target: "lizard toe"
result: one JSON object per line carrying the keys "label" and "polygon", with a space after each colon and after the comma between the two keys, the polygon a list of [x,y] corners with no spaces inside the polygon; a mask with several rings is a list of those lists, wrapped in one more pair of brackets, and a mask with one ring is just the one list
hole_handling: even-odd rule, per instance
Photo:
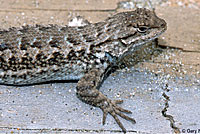
{"label": "lizard toe", "polygon": [[124,112],[129,114],[133,112],[130,111],[125,109],[118,106],[117,104],[119,104],[123,103],[123,100],[116,100],[112,101],[108,99],[104,102],[104,104],[101,108],[103,112],[103,124],[105,124],[107,115],[109,114],[114,118],[116,122],[122,130],[124,132],[126,132],[126,130],[121,122],[118,117],[119,116],[127,120],[133,122],[131,123],[136,123],[136,122],[133,118],[129,117],[121,112]]}

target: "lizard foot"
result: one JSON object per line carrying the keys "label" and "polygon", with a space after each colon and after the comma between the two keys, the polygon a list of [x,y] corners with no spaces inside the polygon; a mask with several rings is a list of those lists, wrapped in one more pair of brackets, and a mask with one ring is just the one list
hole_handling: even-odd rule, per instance
{"label": "lizard foot", "polygon": [[113,100],[105,99],[107,100],[103,102],[105,103],[100,107],[102,109],[103,113],[103,125],[105,124],[107,115],[109,114],[112,115],[112,116],[115,120],[124,133],[126,133],[126,130],[123,125],[120,121],[118,117],[116,116],[118,115],[123,118],[129,121],[130,121],[135,124],[137,122],[134,119],[129,117],[122,113],[122,112],[130,114],[132,113],[131,111],[124,109],[118,106],[117,104],[119,104],[123,103],[123,100],[117,100],[111,101]]}

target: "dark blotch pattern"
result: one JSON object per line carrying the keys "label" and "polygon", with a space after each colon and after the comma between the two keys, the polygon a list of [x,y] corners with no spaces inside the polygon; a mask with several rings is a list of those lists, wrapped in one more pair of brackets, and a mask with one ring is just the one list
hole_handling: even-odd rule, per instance
{"label": "dark blotch pattern", "polygon": [[9,46],[8,48],[9,44],[3,43],[1,44],[0,45],[0,51],[3,51],[9,48]]}

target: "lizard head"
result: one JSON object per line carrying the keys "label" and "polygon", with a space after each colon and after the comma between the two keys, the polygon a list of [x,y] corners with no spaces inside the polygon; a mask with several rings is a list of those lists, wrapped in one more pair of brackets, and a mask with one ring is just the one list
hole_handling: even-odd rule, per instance
{"label": "lizard head", "polygon": [[165,21],[162,19],[156,16],[155,12],[144,8],[139,8],[134,11],[125,12],[119,13],[107,19],[106,21],[108,25],[112,25],[111,29],[113,29],[114,30],[109,30],[113,33],[109,40],[114,40],[115,45],[112,49],[112,53],[110,50],[110,54],[115,56],[119,58],[120,59],[127,55],[132,53],[135,49],[137,49],[144,44],[156,38],[160,35],[167,29],[167,25]]}

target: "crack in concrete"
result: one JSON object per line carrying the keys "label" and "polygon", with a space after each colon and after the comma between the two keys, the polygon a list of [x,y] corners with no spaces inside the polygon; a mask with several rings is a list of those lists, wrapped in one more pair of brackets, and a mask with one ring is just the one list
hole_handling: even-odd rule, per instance
{"label": "crack in concrete", "polygon": [[[63,132],[61,131],[66,132],[84,132],[82,133],[86,132],[84,133],[91,132],[89,133],[93,132],[97,132],[99,133],[103,132],[118,133],[123,133],[122,131],[118,130],[104,130],[100,129],[102,130],[87,129],[64,129],[60,128],[48,129],[37,129],[25,128],[9,127],[0,127],[0,129],[9,129],[10,131],[14,130],[21,131],[19,130],[24,131],[22,130],[27,131],[39,131],[44,133],[49,131],[54,132],[52,131],[59,132]],[[138,133],[137,131],[131,130],[127,130],[127,134],[128,132],[133,133]]]}
{"label": "crack in concrete", "polygon": [[[169,103],[168,102],[170,101],[170,97],[165,94],[165,92],[163,92],[162,96],[164,97],[165,105],[165,106],[162,111],[161,111],[163,116],[168,120],[170,121],[170,127],[173,129],[174,133],[179,134],[180,134],[180,130],[177,126],[176,128],[174,117],[173,119],[173,116],[166,113],[167,112],[167,108],[169,108]],[[168,85],[167,83],[166,85],[166,89],[165,87],[164,91],[169,92]]]}

